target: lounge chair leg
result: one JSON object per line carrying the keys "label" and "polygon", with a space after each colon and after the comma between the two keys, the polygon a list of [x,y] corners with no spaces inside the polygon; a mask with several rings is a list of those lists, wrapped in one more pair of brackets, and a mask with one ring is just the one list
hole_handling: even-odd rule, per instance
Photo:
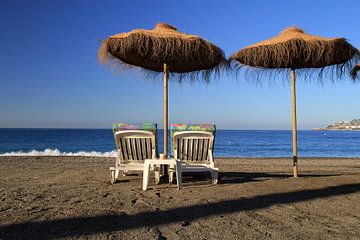
{"label": "lounge chair leg", "polygon": [[128,170],[124,170],[122,176],[127,176]]}
{"label": "lounge chair leg", "polygon": [[181,166],[181,162],[177,160],[176,163],[176,171],[177,185],[179,190],[182,189],[182,175]]}
{"label": "lounge chair leg", "polygon": [[173,182],[173,177],[174,173],[172,170],[169,174],[169,184],[172,184]]}
{"label": "lounge chair leg", "polygon": [[114,170],[114,178],[117,179],[119,175],[119,170]]}
{"label": "lounge chair leg", "polygon": [[155,183],[158,184],[160,183],[160,172],[158,171],[156,171],[154,172],[155,176]]}
{"label": "lounge chair leg", "polygon": [[111,170],[111,184],[114,184],[115,182],[115,178],[116,180],[115,175],[115,170]]}
{"label": "lounge chair leg", "polygon": [[211,174],[212,180],[214,184],[218,184],[218,171],[211,171]]}

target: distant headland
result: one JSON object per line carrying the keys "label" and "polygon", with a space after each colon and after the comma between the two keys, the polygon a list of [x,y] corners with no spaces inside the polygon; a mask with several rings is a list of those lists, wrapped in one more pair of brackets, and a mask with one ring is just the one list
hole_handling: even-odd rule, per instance
{"label": "distant headland", "polygon": [[333,123],[323,128],[317,128],[313,130],[356,130],[360,131],[360,119],[353,119],[355,120],[347,121],[338,121],[340,122]]}

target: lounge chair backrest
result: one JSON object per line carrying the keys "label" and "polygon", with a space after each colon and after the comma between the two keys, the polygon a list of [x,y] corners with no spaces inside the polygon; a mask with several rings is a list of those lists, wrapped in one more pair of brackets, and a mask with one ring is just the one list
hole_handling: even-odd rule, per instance
{"label": "lounge chair backrest", "polygon": [[183,131],[181,132],[175,132],[173,136],[173,153],[175,158],[184,161],[197,162],[201,163],[202,162],[213,162],[213,154],[214,138],[214,134],[210,132],[198,131]]}
{"label": "lounge chair backrest", "polygon": [[133,161],[142,162],[146,159],[156,158],[156,136],[153,132],[141,130],[121,130],[114,133],[116,145],[118,151],[120,156],[120,163],[127,163]]}

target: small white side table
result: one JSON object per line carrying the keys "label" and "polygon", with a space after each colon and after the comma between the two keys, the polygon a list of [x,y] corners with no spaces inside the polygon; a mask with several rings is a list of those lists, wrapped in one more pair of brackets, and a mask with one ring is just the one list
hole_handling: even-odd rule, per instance
{"label": "small white side table", "polygon": [[147,188],[149,183],[150,173],[149,175],[151,165],[171,165],[175,166],[176,170],[176,177],[178,189],[181,189],[182,187],[182,179],[181,164],[180,160],[174,159],[175,158],[171,158],[169,159],[147,159],[144,161],[143,180],[143,190],[147,190]]}

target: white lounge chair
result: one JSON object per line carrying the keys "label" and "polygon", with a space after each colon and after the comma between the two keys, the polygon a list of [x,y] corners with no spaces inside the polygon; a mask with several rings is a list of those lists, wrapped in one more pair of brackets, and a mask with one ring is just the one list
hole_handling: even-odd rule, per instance
{"label": "white lounge chair", "polygon": [[[116,160],[115,167],[110,167],[111,175],[111,183],[114,183],[118,177],[121,170],[124,176],[129,171],[144,171],[144,159],[155,159],[157,153],[156,136],[156,132],[143,130],[117,130],[119,131],[114,131],[114,135],[116,144],[117,154]],[[156,181],[159,181],[159,172],[155,170],[155,177]]]}
{"label": "white lounge chair", "polygon": [[[218,183],[218,168],[215,168],[213,153],[214,139],[214,133],[205,131],[181,131],[173,133],[173,155],[175,159],[179,159],[181,162],[181,172],[210,172],[211,174],[212,182],[216,184]],[[170,168],[169,181],[172,182],[174,170]]]}

